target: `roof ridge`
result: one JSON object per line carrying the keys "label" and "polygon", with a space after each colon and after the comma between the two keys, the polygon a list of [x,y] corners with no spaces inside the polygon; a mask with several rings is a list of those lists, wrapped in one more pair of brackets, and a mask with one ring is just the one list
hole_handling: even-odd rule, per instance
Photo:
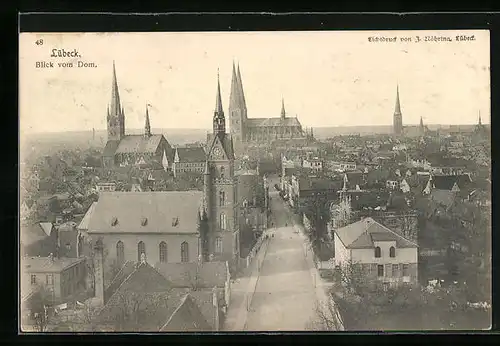
{"label": "roof ridge", "polygon": [[180,303],[177,307],[172,313],[165,324],[160,328],[160,331],[164,329],[171,321],[173,317],[180,309],[185,303],[189,294],[189,292],[188,291],[181,299]]}

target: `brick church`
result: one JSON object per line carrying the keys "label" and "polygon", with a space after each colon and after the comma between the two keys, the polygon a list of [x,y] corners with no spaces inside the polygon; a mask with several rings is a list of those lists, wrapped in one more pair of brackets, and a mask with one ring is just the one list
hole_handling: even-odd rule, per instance
{"label": "brick church", "polygon": [[[89,210],[84,218],[86,225],[80,224],[82,241],[87,238],[88,249],[100,238],[104,248],[104,267],[107,272],[115,265],[115,270],[128,262],[139,262],[143,255],[149,264],[206,261],[228,261],[231,267],[237,266],[239,259],[239,223],[238,212],[239,208],[234,167],[234,153],[232,136],[226,132],[225,116],[222,106],[219,80],[217,83],[216,104],[213,119],[213,133],[207,136],[207,148],[204,172],[204,191],[127,192],[102,192],[94,207]],[[119,147],[128,136],[123,137],[123,125],[112,123],[108,117],[109,130],[112,135],[110,141],[117,141]],[[113,115],[118,122],[123,119],[123,110],[118,111],[113,106],[110,112],[119,112]],[[151,139],[133,135],[133,141],[150,143]],[[118,100],[115,82],[113,95]],[[166,150],[169,146],[161,147],[159,143],[158,150]]]}
{"label": "brick church", "polygon": [[111,100],[107,110],[107,133],[108,139],[102,155],[103,167],[107,168],[120,167],[125,167],[130,165],[153,164],[161,165],[166,172],[169,169],[173,161],[174,151],[166,139],[162,134],[152,134],[151,130],[150,119],[147,107],[146,108],[144,133],[136,135],[125,134],[125,113],[120,99],[119,90],[114,62],[113,63],[113,70]]}

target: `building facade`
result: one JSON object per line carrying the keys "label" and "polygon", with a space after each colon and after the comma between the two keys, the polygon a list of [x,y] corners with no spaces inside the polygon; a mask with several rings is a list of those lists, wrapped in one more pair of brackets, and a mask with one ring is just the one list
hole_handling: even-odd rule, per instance
{"label": "building facade", "polygon": [[381,283],[385,285],[394,286],[405,283],[412,284],[418,283],[418,245],[387,228],[369,217],[335,230],[335,260],[337,268],[341,269],[351,265],[358,266],[362,271],[368,282],[374,284]]}

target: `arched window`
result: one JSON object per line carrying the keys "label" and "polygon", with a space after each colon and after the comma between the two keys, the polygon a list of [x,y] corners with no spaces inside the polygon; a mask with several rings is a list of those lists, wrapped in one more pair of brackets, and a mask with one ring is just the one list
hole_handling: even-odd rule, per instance
{"label": "arched window", "polygon": [[118,241],[116,245],[116,250],[117,264],[120,266],[122,266],[124,262],[124,244],[122,241]]}
{"label": "arched window", "polygon": [[380,258],[381,256],[381,248],[377,246],[375,249],[375,258]]}
{"label": "arched window", "polygon": [[226,167],[222,166],[220,168],[220,177],[223,179],[224,178],[225,168]]}
{"label": "arched window", "polygon": [[183,242],[182,244],[181,242],[181,262],[189,262],[189,246],[187,242]]}
{"label": "arched window", "polygon": [[138,244],[138,256],[137,261],[140,262],[141,260],[141,255],[143,252],[145,256],[146,255],[146,251],[144,242],[142,241],[141,240]]}
{"label": "arched window", "polygon": [[220,206],[224,206],[225,204],[225,193],[224,191],[220,191],[219,194],[219,204]]}
{"label": "arched window", "polygon": [[216,237],[215,248],[215,252],[219,254],[222,253],[223,249],[223,245],[222,238],[220,237]]}
{"label": "arched window", "polygon": [[390,257],[392,258],[396,257],[395,248],[396,247],[390,247]]}
{"label": "arched window", "polygon": [[165,263],[168,261],[167,252],[167,246],[166,242],[162,241],[159,245],[159,258],[161,263]]}
{"label": "arched window", "polygon": [[219,225],[221,230],[226,230],[226,215],[223,213],[221,213],[220,216]]}

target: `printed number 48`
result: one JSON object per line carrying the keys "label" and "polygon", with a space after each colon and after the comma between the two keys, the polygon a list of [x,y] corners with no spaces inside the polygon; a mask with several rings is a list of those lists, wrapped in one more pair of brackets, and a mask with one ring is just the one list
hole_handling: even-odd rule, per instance
{"label": "printed number 48", "polygon": [[38,39],[40,40],[36,40],[35,44],[38,45],[43,45],[43,39]]}

